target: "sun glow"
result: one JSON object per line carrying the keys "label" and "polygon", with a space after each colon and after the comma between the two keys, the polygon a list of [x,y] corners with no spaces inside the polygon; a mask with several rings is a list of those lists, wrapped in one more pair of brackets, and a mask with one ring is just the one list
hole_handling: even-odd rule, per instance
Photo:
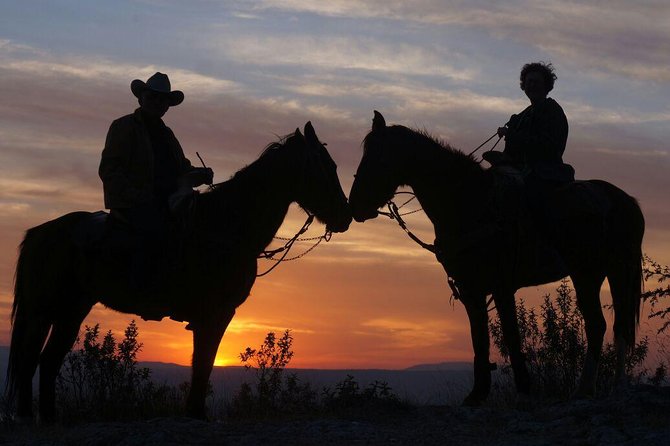
{"label": "sun glow", "polygon": [[231,366],[238,365],[239,361],[236,361],[235,359],[227,357],[217,356],[214,363],[214,366],[217,367]]}

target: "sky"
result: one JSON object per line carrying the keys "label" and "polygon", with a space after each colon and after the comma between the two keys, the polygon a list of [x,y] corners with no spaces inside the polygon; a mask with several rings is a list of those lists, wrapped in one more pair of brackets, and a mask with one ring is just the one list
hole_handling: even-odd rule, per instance
{"label": "sky", "polygon": [[[643,250],[661,264],[670,264],[670,237],[668,197],[670,157],[670,3],[666,1],[560,1],[320,0],[247,0],[41,1],[25,0],[0,2],[0,268],[0,344],[8,344],[16,251],[26,229],[70,211],[103,209],[102,186],[97,171],[107,129],[114,119],[132,112],[138,105],[128,86],[133,79],[145,80],[157,70],[169,74],[173,88],[185,92],[185,103],[169,110],[164,120],[173,129],[190,160],[197,165],[196,150],[215,171],[215,181],[223,181],[258,157],[265,146],[310,121],[336,162],[344,191],[349,191],[375,108],[383,113],[388,123],[426,129],[468,153],[528,104],[517,80],[522,64],[540,60],[553,62],[559,79],[550,95],[563,106],[571,127],[564,161],[573,164],[580,179],[598,178],[612,182],[638,199],[648,221]],[[267,332],[291,329],[295,335],[293,367],[346,368],[402,368],[421,363],[472,359],[467,318],[460,302],[452,303],[444,272],[432,255],[411,242],[394,222],[381,218],[352,226],[298,261],[287,263],[256,282],[248,301],[239,307],[219,349],[216,365],[239,365],[238,354],[248,346],[259,346]],[[191,335],[180,322],[139,322],[142,360],[190,363]],[[97,304],[85,322],[119,334],[135,316],[118,313]],[[300,227],[305,216],[294,206],[278,234],[289,237]],[[426,240],[432,240],[430,222],[419,212],[406,219],[409,225]],[[519,295],[535,306],[555,285],[520,290]],[[315,224],[308,235],[321,235],[323,227]],[[641,330],[654,328],[645,318]],[[602,302],[610,300],[605,286]]]}

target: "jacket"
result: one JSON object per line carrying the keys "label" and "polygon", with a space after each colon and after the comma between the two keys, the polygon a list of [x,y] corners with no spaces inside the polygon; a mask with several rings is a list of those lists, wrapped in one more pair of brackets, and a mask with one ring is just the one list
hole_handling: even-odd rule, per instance
{"label": "jacket", "polygon": [[[146,129],[139,107],[134,113],[122,117],[112,122],[108,132],[99,167],[99,175],[103,183],[105,207],[109,209],[118,208],[128,208],[147,203],[154,199],[154,157],[149,135]],[[183,174],[192,169],[190,161],[186,158],[178,141],[169,127],[165,127],[168,132],[168,149],[177,162],[179,174]]]}
{"label": "jacket", "polygon": [[562,157],[566,147],[568,132],[568,122],[563,110],[557,102],[551,98],[546,98],[542,103],[528,107],[518,115],[512,115],[507,125],[509,129],[505,138],[505,147],[504,152],[522,172],[537,176],[538,178],[561,182],[574,180],[574,169],[569,165],[563,163]]}

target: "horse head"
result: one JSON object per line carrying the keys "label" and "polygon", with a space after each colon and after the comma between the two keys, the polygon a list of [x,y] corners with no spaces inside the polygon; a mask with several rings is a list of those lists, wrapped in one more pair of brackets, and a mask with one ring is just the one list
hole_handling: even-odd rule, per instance
{"label": "horse head", "polygon": [[351,212],[337,174],[337,166],[323,144],[319,140],[310,121],[304,126],[304,137],[298,128],[294,135],[295,140],[302,143],[297,146],[300,153],[300,159],[304,161],[297,164],[302,166],[300,175],[302,180],[297,189],[297,196],[296,200],[301,207],[314,215],[320,221],[326,224],[326,230],[334,232],[343,232],[347,230],[352,220]]}
{"label": "horse head", "polygon": [[377,210],[390,200],[398,187],[403,183],[402,174],[404,165],[408,160],[404,160],[404,155],[397,148],[396,140],[399,126],[388,127],[383,116],[375,109],[372,128],[364,140],[364,153],[356,173],[349,197],[352,213],[355,220],[359,222],[374,218],[378,215]]}

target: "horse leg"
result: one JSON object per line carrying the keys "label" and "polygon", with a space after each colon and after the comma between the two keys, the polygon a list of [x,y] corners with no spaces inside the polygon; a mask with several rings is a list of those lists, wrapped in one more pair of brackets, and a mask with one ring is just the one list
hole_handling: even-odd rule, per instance
{"label": "horse leg", "polygon": [[462,293],[462,300],[469,318],[471,331],[471,335],[474,352],[474,385],[472,390],[468,396],[464,400],[463,405],[470,406],[476,406],[481,404],[487,397],[490,391],[491,381],[491,366],[489,362],[489,344],[488,321],[488,314],[486,304],[486,297],[482,294],[473,294],[469,295]]}
{"label": "horse leg", "polygon": [[41,421],[53,421],[55,417],[55,382],[65,357],[72,347],[78,335],[81,324],[90,310],[91,306],[86,306],[81,308],[73,314],[70,314],[65,317],[61,317],[53,323],[52,330],[46,345],[40,357],[40,379],[39,412]]}
{"label": "horse leg", "polygon": [[13,398],[13,390],[17,391],[17,417],[22,418],[33,418],[33,388],[32,381],[39,362],[40,352],[48,335],[50,327],[48,320],[41,315],[35,314],[27,315],[18,313],[13,328],[9,363],[10,377],[10,398]]}
{"label": "horse leg", "polygon": [[503,293],[494,293],[493,297],[500,320],[503,334],[503,340],[507,346],[514,375],[515,385],[518,393],[530,394],[530,377],[521,348],[521,341],[516,310],[514,292],[505,292]]}
{"label": "horse leg", "polygon": [[575,288],[577,304],[584,319],[587,342],[587,350],[579,383],[574,396],[578,399],[595,395],[598,368],[606,326],[606,322],[602,311],[600,299],[600,289],[605,275],[577,276],[573,275],[572,279]]}
{"label": "horse leg", "polygon": [[192,362],[192,375],[191,386],[187,401],[187,415],[194,418],[204,419],[206,417],[205,410],[205,402],[208,384],[217,351],[223,335],[235,312],[233,311],[221,320],[216,322],[204,323],[195,325],[193,329],[193,342],[194,348]]}
{"label": "horse leg", "polygon": [[628,352],[635,346],[635,336],[640,312],[642,283],[641,258],[640,251],[632,253],[629,258],[613,262],[608,268],[608,279],[610,286],[614,310],[614,336],[616,351],[615,385],[619,389],[625,388],[627,383],[626,370],[626,361]]}

